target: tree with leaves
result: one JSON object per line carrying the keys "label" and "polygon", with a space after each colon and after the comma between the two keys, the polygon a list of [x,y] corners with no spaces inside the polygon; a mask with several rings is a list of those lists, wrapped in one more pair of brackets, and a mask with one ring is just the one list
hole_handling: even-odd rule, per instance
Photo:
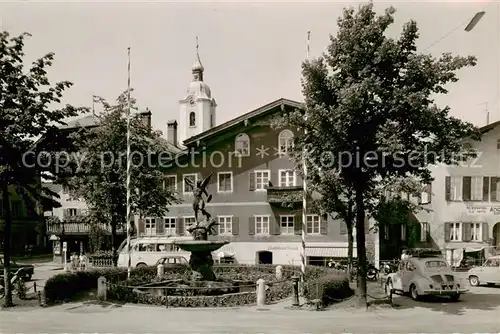
{"label": "tree with leaves", "polygon": [[[3,209],[3,239],[5,292],[4,307],[12,306],[12,292],[10,282],[12,212],[10,198],[14,193],[23,198],[30,215],[43,217],[42,207],[59,206],[57,194],[41,184],[40,175],[49,180],[54,177],[55,161],[59,147],[63,144],[57,134],[57,125],[64,125],[64,119],[78,114],[79,110],[70,106],[58,107],[65,90],[73,85],[66,80],[52,85],[47,76],[47,69],[52,65],[54,54],[50,53],[33,62],[30,67],[25,67],[24,58],[25,39],[31,35],[26,33],[11,38],[8,32],[0,32],[0,191]],[[39,142],[40,136],[47,139]]]}
{"label": "tree with leaves", "polygon": [[[110,226],[111,232],[113,255],[115,266],[117,259],[117,229],[127,227],[126,211],[127,141],[127,125],[126,116],[128,111],[127,93],[120,95],[115,105],[111,105],[101,98],[97,99],[103,108],[103,113],[98,116],[97,127],[83,128],[71,137],[82,157],[83,164],[77,167],[75,174],[68,182],[70,188],[80,197],[84,199],[89,208],[89,219],[92,224],[105,223]],[[131,196],[131,211],[133,215],[163,217],[168,210],[168,205],[177,201],[175,194],[163,186],[165,177],[162,171],[162,160],[165,161],[165,152],[168,156],[168,143],[161,138],[161,132],[155,131],[139,117],[132,116],[130,125],[131,133],[131,178],[130,182]],[[135,100],[131,100],[132,109],[135,110]]]}
{"label": "tree with leaves", "polygon": [[[458,80],[456,71],[464,67],[475,65],[476,60],[473,56],[462,57],[443,54],[439,58],[417,52],[418,29],[414,21],[406,22],[398,40],[386,36],[387,29],[394,21],[395,10],[391,7],[379,16],[374,12],[373,3],[361,6],[357,11],[351,8],[344,10],[338,21],[338,34],[330,38],[331,42],[323,57],[303,63],[303,91],[305,99],[307,118],[299,111],[288,116],[287,123],[302,130],[295,138],[294,154],[302,156],[302,151],[307,151],[305,160],[308,165],[308,178],[320,183],[331,184],[336,182],[346,189],[352,189],[354,197],[356,240],[359,267],[357,273],[357,296],[360,306],[367,306],[366,283],[366,253],[364,220],[367,214],[373,213],[387,179],[412,177],[424,183],[432,182],[429,166],[440,163],[455,164],[469,157],[462,146],[462,139],[467,137],[477,141],[481,137],[477,128],[449,115],[449,107],[439,107],[434,102],[435,94],[447,94],[445,85]],[[320,170],[332,170],[327,176],[315,178],[314,173],[321,174]],[[300,168],[301,159],[296,158]]]}

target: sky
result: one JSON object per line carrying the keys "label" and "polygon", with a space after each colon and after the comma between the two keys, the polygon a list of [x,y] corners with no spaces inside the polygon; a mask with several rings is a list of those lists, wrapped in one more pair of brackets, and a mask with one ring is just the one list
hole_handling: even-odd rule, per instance
{"label": "sky", "polygon": [[[5,1],[0,3],[0,27],[15,35],[27,30],[33,35],[26,43],[26,60],[30,62],[49,52],[55,52],[55,63],[49,71],[51,81],[70,80],[75,85],[65,93],[63,102],[79,106],[92,106],[92,95],[99,95],[111,101],[127,88],[127,47],[131,47],[131,82],[139,107],[152,110],[152,126],[165,132],[167,120],[179,118],[179,100],[185,97],[187,87],[192,78],[191,67],[196,57],[196,36],[198,36],[200,57],[205,69],[204,78],[217,102],[217,125],[282,97],[302,102],[301,85],[301,62],[306,58],[306,33],[311,30],[311,58],[321,56],[329,42],[329,35],[337,32],[336,22],[344,7],[359,4],[334,1],[322,2],[306,2],[279,1],[269,2],[213,1],[209,2],[89,1]],[[411,19],[417,21],[420,30],[419,49],[437,56],[443,52],[464,55],[476,55],[479,65],[459,71],[460,81],[449,86],[450,93],[436,100],[441,105],[450,105],[452,115],[480,126],[485,125],[488,109],[491,123],[500,119],[500,1],[401,1],[386,2],[374,0],[376,9],[381,11],[392,4],[397,10],[394,24],[388,32],[391,37],[398,37],[403,24]],[[464,32],[465,24],[481,9],[487,12],[472,32]]]}

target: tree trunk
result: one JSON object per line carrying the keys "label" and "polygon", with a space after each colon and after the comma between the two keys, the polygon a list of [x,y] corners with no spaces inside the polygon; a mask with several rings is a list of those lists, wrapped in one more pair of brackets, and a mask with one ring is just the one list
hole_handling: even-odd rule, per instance
{"label": "tree trunk", "polygon": [[6,182],[1,185],[3,212],[4,210],[4,229],[3,233],[4,237],[4,256],[3,260],[4,266],[4,291],[5,295],[4,300],[4,307],[9,307],[13,306],[12,295],[12,287],[10,283],[11,277],[10,273],[11,251],[10,239],[11,237],[12,216],[11,212],[10,199],[8,187],[8,183]]}
{"label": "tree trunk", "polygon": [[366,308],[367,306],[367,284],[366,279],[367,269],[366,256],[365,233],[365,214],[364,199],[363,192],[359,190],[356,190],[356,232],[357,254],[358,261],[357,280],[357,285],[356,294],[358,301],[358,306]]}
{"label": "tree trunk", "polygon": [[117,221],[115,214],[112,215],[111,228],[111,238],[112,252],[113,266],[115,267],[117,266],[118,258],[116,243],[117,237],[117,224],[116,219]]}
{"label": "tree trunk", "polygon": [[348,277],[351,282],[353,279],[352,275],[353,263],[353,241],[354,243],[353,234],[353,226],[352,219],[350,219],[350,221],[346,223],[347,227],[348,239]]}

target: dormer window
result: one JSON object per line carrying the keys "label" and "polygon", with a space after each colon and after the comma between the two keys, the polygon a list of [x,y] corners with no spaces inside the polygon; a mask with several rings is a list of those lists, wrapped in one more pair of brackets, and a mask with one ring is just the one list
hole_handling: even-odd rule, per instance
{"label": "dormer window", "polygon": [[189,115],[189,126],[191,127],[195,127],[196,125],[196,117],[195,112],[191,112]]}
{"label": "dormer window", "polygon": [[248,135],[244,133],[240,133],[242,134],[237,135],[235,141],[235,152],[240,156],[250,156],[250,139]]}
{"label": "dormer window", "polygon": [[288,130],[284,130],[279,134],[278,139],[279,154],[286,154],[290,152],[292,147],[293,147],[293,141],[294,135],[292,131]]}

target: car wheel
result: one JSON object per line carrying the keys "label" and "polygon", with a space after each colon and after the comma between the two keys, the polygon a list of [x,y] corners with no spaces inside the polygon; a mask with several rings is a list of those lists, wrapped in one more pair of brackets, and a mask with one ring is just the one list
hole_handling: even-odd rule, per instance
{"label": "car wheel", "polygon": [[144,263],[140,263],[135,267],[140,268],[144,268],[148,266]]}
{"label": "car wheel", "polygon": [[385,292],[387,296],[390,296],[391,292],[392,288],[393,290],[393,285],[391,280],[389,279],[386,284],[385,287]]}
{"label": "car wheel", "polygon": [[412,284],[410,287],[410,294],[412,299],[416,301],[418,301],[420,296],[419,295],[417,290],[416,285]]}
{"label": "car wheel", "polygon": [[456,302],[460,299],[460,293],[457,293],[450,296],[451,301]]}
{"label": "car wheel", "polygon": [[477,276],[470,276],[469,278],[469,282],[471,286],[475,286],[475,287],[479,286],[479,280]]}

